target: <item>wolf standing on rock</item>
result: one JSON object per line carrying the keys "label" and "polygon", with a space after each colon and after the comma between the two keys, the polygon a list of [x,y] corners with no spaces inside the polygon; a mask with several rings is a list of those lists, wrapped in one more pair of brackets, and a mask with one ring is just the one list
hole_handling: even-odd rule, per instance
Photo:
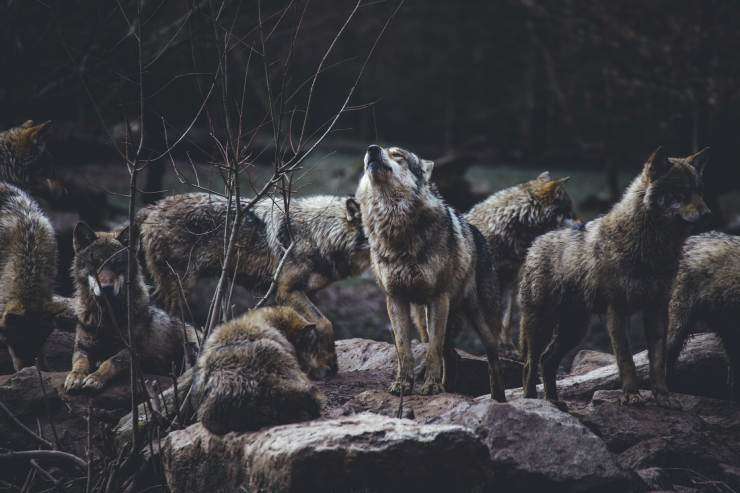
{"label": "wolf standing on rock", "polygon": [[[332,325],[307,296],[337,280],[362,273],[369,266],[369,249],[361,224],[359,206],[352,197],[315,196],[290,200],[289,222],[278,204],[268,198],[260,200],[253,209],[244,211],[236,242],[235,265],[237,283],[248,289],[267,289],[282,257],[292,240],[293,246],[276,280],[276,302],[293,307],[302,317],[317,325],[329,373],[336,373],[336,357]],[[199,277],[219,274],[224,260],[224,232],[228,207],[227,199],[203,193],[192,193],[169,197],[139,212],[138,218],[147,267],[153,278],[159,299],[170,313],[179,316],[180,281],[187,293]]]}
{"label": "wolf standing on rock", "polygon": [[405,150],[394,147],[387,149],[371,144],[364,158],[365,171],[357,190],[364,225],[370,245],[372,267],[380,287],[384,290],[398,354],[398,372],[390,392],[408,394],[413,390],[414,362],[410,346],[413,329],[412,304],[425,307],[430,336],[426,360],[425,381],[420,390],[422,394],[434,394],[445,391],[445,358],[452,349],[447,329],[448,317],[466,317],[477,332],[487,352],[492,399],[505,401],[504,388],[498,361],[498,333],[501,322],[496,278],[485,241],[481,233],[442,200],[430,182],[433,163]]}
{"label": "wolf standing on rock", "polygon": [[639,403],[638,381],[626,330],[629,315],[639,311],[644,313],[653,394],[660,404],[669,404],[665,364],[667,309],[671,286],[676,273],[683,243],[689,233],[691,225],[710,212],[702,197],[702,172],[708,161],[708,148],[685,158],[667,158],[659,148],[647,161],[642,172],[631,184],[620,201],[604,216],[588,223],[581,229],[569,228],[548,233],[535,240],[527,255],[520,284],[522,352],[525,359],[524,384],[525,397],[536,397],[537,367],[541,362],[546,399],[557,400],[556,375],[561,359],[583,338],[592,312],[606,313],[608,330],[619,369],[623,391],[622,403]]}
{"label": "wolf standing on rock", "polygon": [[72,270],[76,291],[75,300],[78,319],[71,370],[65,380],[65,389],[98,391],[114,378],[129,369],[130,357],[128,331],[127,284],[133,282],[133,338],[132,342],[144,370],[162,374],[171,374],[174,364],[178,370],[185,361],[193,365],[198,346],[197,335],[192,327],[171,317],[163,311],[150,304],[148,293],[137,262],[135,279],[128,279],[128,266],[126,248],[129,242],[128,227],[117,233],[97,233],[84,223],[79,223],[74,231],[73,243],[75,254]]}
{"label": "wolf standing on rock", "polygon": [[525,259],[528,248],[537,237],[551,230],[559,228],[573,218],[572,200],[563,187],[568,178],[553,180],[548,172],[544,172],[534,179],[499,191],[484,201],[474,206],[465,216],[470,224],[478,228],[487,240],[493,260],[501,290],[504,309],[501,338],[502,344],[511,344],[514,340],[514,330],[511,324],[511,315],[520,269]]}

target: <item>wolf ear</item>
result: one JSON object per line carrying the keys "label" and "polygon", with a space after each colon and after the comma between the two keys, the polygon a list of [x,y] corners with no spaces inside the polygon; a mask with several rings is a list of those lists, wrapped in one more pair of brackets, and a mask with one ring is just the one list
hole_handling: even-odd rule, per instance
{"label": "wolf ear", "polygon": [[307,323],[303,328],[300,335],[300,345],[305,348],[314,346],[318,342],[319,338],[318,331],[315,323]]}
{"label": "wolf ear", "polygon": [[116,240],[117,240],[122,244],[127,247],[129,246],[130,236],[130,232],[129,227],[127,224],[116,236]]}
{"label": "wolf ear", "polygon": [[658,147],[648,159],[645,164],[645,168],[651,181],[655,181],[671,169],[672,165],[668,160],[662,147]]}
{"label": "wolf ear", "polygon": [[21,135],[22,139],[28,142],[37,143],[43,138],[45,137],[51,125],[51,121],[47,121],[35,126],[33,120],[28,120],[21,125],[22,130]]}
{"label": "wolf ear", "polygon": [[347,198],[345,203],[346,207],[346,218],[348,222],[353,223],[361,221],[361,216],[359,203],[352,197]]}
{"label": "wolf ear", "polygon": [[431,179],[432,172],[435,164],[432,160],[421,159],[421,165],[423,172],[425,180],[428,181]]}
{"label": "wolf ear", "polygon": [[710,147],[705,147],[705,148],[692,155],[687,158],[688,162],[695,168],[700,175],[702,175],[706,166],[708,163],[711,156],[711,151]]}
{"label": "wolf ear", "polygon": [[550,181],[551,179],[550,172],[548,171],[544,171],[536,177],[536,179],[546,181]]}
{"label": "wolf ear", "polygon": [[97,237],[96,233],[84,222],[79,222],[76,226],[73,233],[73,247],[75,252],[78,252],[94,242]]}

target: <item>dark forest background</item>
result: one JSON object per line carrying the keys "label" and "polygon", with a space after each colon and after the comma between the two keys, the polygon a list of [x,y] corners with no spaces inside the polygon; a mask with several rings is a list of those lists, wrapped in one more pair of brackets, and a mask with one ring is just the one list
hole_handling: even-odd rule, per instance
{"label": "dark forest background", "polygon": [[[554,169],[564,165],[602,170],[606,176],[635,171],[654,148],[664,144],[672,155],[683,155],[708,145],[713,147],[713,160],[707,173],[708,192],[712,197],[737,189],[740,173],[736,157],[740,151],[740,3],[732,0],[676,1],[503,0],[462,2],[407,0],[390,22],[369,62],[345,111],[322,146],[361,151],[374,140],[407,146],[428,156],[463,155],[468,162],[523,164]],[[277,1],[145,0],[139,17],[136,2],[79,0],[3,0],[0,12],[0,126],[7,127],[27,119],[55,121],[50,149],[60,167],[95,162],[116,164],[115,146],[138,128],[138,44],[135,39],[141,18],[146,140],[144,152],[157,157],[182,132],[187,135],[173,150],[177,159],[215,160],[219,157],[209,133],[226,133],[225,115],[245,90],[244,132],[255,136],[249,154],[257,163],[270,164],[277,154],[269,152],[270,123],[279,119],[288,136],[302,118],[313,75],[330,43],[357,4],[346,0]],[[321,133],[342,104],[372,46],[398,2],[364,0],[327,57],[316,83],[307,122],[308,129]],[[162,164],[150,168],[150,192],[159,189],[158,176],[166,172]],[[221,51],[226,32],[233,36],[226,58]],[[233,88],[224,105],[223,86]],[[211,98],[204,97],[217,78]]]}

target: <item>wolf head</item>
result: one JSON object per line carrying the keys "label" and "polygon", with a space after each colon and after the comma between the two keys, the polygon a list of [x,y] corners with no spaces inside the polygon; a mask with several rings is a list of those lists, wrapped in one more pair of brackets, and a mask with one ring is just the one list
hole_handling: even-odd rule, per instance
{"label": "wolf head", "polygon": [[33,121],[29,120],[19,126],[0,132],[0,175],[3,180],[20,185],[26,185],[30,183],[34,174],[38,174],[39,170],[35,169],[38,161],[44,153],[46,148],[46,137],[51,124],[50,120],[36,126]]}
{"label": "wolf head", "polygon": [[416,154],[397,147],[392,147],[385,149],[377,145],[370,145],[364,157],[365,175],[375,187],[397,192],[417,192],[429,183],[434,165],[432,161],[419,158]]}
{"label": "wolf head", "polygon": [[3,309],[0,318],[0,341],[8,345],[12,350],[15,369],[19,370],[25,367],[34,365],[44,343],[55,326],[54,317],[65,310],[64,306],[50,299],[37,306],[26,306],[19,300],[9,300]]}
{"label": "wolf head", "polygon": [[570,179],[568,177],[557,179],[552,179],[548,171],[542,173],[536,178],[527,182],[525,187],[529,190],[531,195],[545,212],[545,217],[554,218],[558,224],[563,224],[574,219],[573,206],[572,200],[563,185]]}
{"label": "wolf head", "polygon": [[126,287],[128,280],[128,265],[126,248],[129,242],[129,231],[127,227],[116,233],[95,233],[85,222],[79,222],[75,228],[73,236],[73,243],[75,255],[72,268],[72,274],[79,292],[85,298],[92,296],[98,299],[105,297],[111,302],[125,303]]}
{"label": "wolf head", "polygon": [[709,160],[709,147],[685,158],[667,158],[662,149],[658,148],[650,157],[643,167],[643,179],[647,185],[644,196],[644,203],[648,210],[655,214],[672,219],[676,219],[690,223],[695,223],[711,212],[703,198],[703,171]]}
{"label": "wolf head", "polygon": [[295,348],[299,364],[302,370],[306,372],[311,379],[318,380],[336,373],[336,358],[332,350],[331,354],[322,343],[320,335],[317,330],[315,324],[309,322],[291,307],[285,306],[278,306],[265,309],[267,318],[272,325],[285,335]]}

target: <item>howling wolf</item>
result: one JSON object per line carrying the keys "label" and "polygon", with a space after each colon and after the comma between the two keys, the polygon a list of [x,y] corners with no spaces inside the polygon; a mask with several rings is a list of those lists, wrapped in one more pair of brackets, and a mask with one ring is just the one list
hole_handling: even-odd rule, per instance
{"label": "howling wolf", "polygon": [[399,358],[397,377],[390,390],[396,393],[410,393],[413,389],[413,361],[410,344],[413,329],[412,304],[423,310],[430,336],[426,362],[425,381],[420,390],[422,394],[433,394],[445,391],[445,357],[449,357],[452,349],[447,331],[448,318],[465,317],[478,333],[487,351],[492,398],[505,401],[504,390],[498,359],[498,334],[501,322],[497,282],[486,243],[481,233],[454,210],[445,204],[430,181],[433,163],[419,158],[416,154],[396,147],[385,149],[372,144],[365,155],[365,171],[356,193],[370,247],[371,264],[378,283],[385,293]]}

